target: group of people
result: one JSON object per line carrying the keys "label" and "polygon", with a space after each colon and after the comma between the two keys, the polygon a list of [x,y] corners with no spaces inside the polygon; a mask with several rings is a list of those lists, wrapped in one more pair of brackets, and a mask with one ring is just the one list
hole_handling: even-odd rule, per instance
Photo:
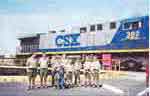
{"label": "group of people", "polygon": [[[88,86],[97,87],[101,87],[102,85],[100,82],[99,77],[100,73],[101,65],[96,55],[90,54],[92,55],[87,55],[84,59],[82,58],[72,58],[74,59],[68,58],[65,54],[63,55],[57,55],[51,56],[51,58],[44,53],[43,52],[42,56],[38,57],[34,54],[29,58],[28,59],[26,63],[27,67],[27,71],[29,79],[29,89],[31,89],[35,87],[35,80],[37,75],[39,74],[40,76],[40,82],[41,86],[39,87],[47,87],[47,82],[48,72],[52,73],[51,74],[52,80],[52,86],[54,86],[61,89],[68,88],[74,86]],[[82,79],[81,81],[81,74],[82,72],[84,76],[84,80]],[[48,69],[50,65],[51,70],[49,71]]]}

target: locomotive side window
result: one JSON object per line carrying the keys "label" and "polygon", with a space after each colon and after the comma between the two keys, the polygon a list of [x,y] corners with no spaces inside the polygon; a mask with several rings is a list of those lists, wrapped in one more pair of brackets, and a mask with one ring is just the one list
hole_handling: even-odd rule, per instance
{"label": "locomotive side window", "polygon": [[132,25],[132,29],[138,29],[139,27],[139,23],[137,22],[133,22]]}
{"label": "locomotive side window", "polygon": [[48,31],[51,33],[56,33],[56,31],[54,30],[52,31]]}
{"label": "locomotive side window", "polygon": [[143,23],[142,21],[139,21],[139,28],[142,28],[144,24]]}
{"label": "locomotive side window", "polygon": [[125,23],[124,25],[124,29],[129,29],[131,25],[130,23]]}
{"label": "locomotive side window", "polygon": [[103,28],[102,24],[97,24],[97,30],[103,30]]}
{"label": "locomotive side window", "polygon": [[110,25],[110,29],[115,29],[116,27],[116,22],[111,22]]}
{"label": "locomotive side window", "polygon": [[61,30],[59,31],[61,32],[65,32],[65,29]]}
{"label": "locomotive side window", "polygon": [[87,28],[85,27],[81,27],[80,29],[80,33],[82,33],[87,32]]}
{"label": "locomotive side window", "polygon": [[141,21],[138,21],[134,22],[130,22],[124,23],[123,28],[124,30],[133,29],[138,29],[143,27],[143,22]]}
{"label": "locomotive side window", "polygon": [[95,31],[95,25],[91,25],[90,27],[90,31]]}

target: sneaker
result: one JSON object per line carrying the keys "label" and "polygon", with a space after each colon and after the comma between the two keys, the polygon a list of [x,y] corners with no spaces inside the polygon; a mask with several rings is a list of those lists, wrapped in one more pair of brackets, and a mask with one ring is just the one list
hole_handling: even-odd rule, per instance
{"label": "sneaker", "polygon": [[35,89],[37,87],[33,86],[32,85],[31,89]]}
{"label": "sneaker", "polygon": [[93,86],[96,87],[98,87],[98,85]]}
{"label": "sneaker", "polygon": [[31,90],[32,89],[31,86],[28,86],[27,91]]}
{"label": "sneaker", "polygon": [[39,89],[44,87],[42,86],[38,86]]}
{"label": "sneaker", "polygon": [[102,84],[100,84],[99,87],[102,87]]}
{"label": "sneaker", "polygon": [[88,87],[88,85],[84,85],[84,87]]}
{"label": "sneaker", "polygon": [[95,87],[95,84],[92,84],[91,87]]}
{"label": "sneaker", "polygon": [[48,88],[48,86],[46,85],[44,85],[43,88]]}
{"label": "sneaker", "polygon": [[84,87],[84,84],[79,85],[83,87]]}

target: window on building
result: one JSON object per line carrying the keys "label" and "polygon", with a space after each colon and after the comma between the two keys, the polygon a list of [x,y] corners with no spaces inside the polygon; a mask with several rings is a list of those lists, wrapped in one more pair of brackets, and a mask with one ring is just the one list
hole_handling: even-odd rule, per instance
{"label": "window on building", "polygon": [[27,52],[30,52],[30,45],[28,45],[27,48]]}
{"label": "window on building", "polygon": [[21,52],[24,52],[24,45],[21,45]]}
{"label": "window on building", "polygon": [[26,52],[27,48],[27,45],[25,43],[24,47],[24,51],[22,52]]}
{"label": "window on building", "polygon": [[81,27],[80,29],[80,33],[82,33],[87,32],[87,28],[85,27]]}
{"label": "window on building", "polygon": [[29,51],[30,53],[32,48],[31,47],[31,43],[29,46]]}
{"label": "window on building", "polygon": [[95,31],[95,25],[91,25],[90,27],[90,31]]}
{"label": "window on building", "polygon": [[103,30],[103,28],[102,24],[97,24],[97,30]]}
{"label": "window on building", "polygon": [[40,48],[39,47],[39,45],[37,44],[33,47],[36,49]]}
{"label": "window on building", "polygon": [[115,29],[116,27],[116,22],[111,22],[110,25],[110,29]]}

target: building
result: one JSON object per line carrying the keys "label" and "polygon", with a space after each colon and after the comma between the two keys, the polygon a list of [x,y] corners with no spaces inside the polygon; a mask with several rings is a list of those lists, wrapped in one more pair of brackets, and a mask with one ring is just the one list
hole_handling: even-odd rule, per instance
{"label": "building", "polygon": [[36,33],[32,34],[24,34],[19,36],[18,38],[20,41],[20,46],[21,48],[20,53],[30,53],[34,52],[39,48],[39,44],[40,36],[41,33]]}

